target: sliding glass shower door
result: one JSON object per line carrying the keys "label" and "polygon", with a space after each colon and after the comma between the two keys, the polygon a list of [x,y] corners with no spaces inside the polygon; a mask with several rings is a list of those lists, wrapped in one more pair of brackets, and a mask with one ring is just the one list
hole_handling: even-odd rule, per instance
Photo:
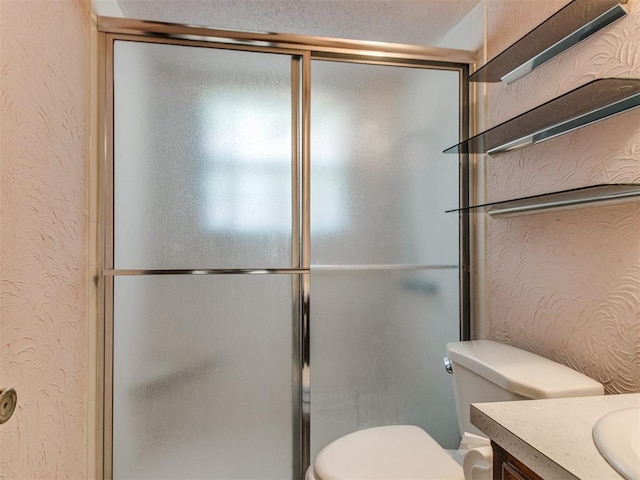
{"label": "sliding glass shower door", "polygon": [[440,154],[445,145],[456,143],[465,123],[464,65],[411,56],[415,51],[365,53],[372,45],[355,43],[344,50],[328,41],[321,48],[287,36],[258,34],[255,40],[204,29],[107,18],[113,29],[101,39],[105,55],[104,249],[104,470],[106,479],[299,480],[321,447],[350,431],[376,425],[411,423],[425,427],[444,446],[453,447],[458,438],[450,382],[440,365],[445,343],[460,338],[461,304],[460,217],[443,211],[457,206],[467,181],[458,164]]}
{"label": "sliding glass shower door", "polygon": [[297,101],[291,90],[296,73],[296,60],[292,56],[123,41],[114,42],[113,268],[113,477],[160,479],[292,479],[293,469],[295,402],[294,355],[299,320],[292,307],[300,276],[295,274],[298,223],[292,201],[298,196],[295,177],[297,156],[292,143],[297,127],[291,113]]}
{"label": "sliding glass shower door", "polygon": [[454,449],[459,442],[450,380],[441,367],[445,343],[459,339],[459,274],[458,217],[444,212],[458,201],[458,164],[444,158],[441,145],[458,138],[459,113],[459,74],[453,71],[325,61],[312,62],[311,141],[311,437],[312,457],[325,445],[340,436],[367,427],[395,424],[413,424],[427,429],[441,444]]}

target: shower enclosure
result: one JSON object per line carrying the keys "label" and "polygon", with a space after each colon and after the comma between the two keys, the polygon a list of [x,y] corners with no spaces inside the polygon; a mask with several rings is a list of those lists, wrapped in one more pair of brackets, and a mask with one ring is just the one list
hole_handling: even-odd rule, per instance
{"label": "shower enclosure", "polygon": [[440,366],[445,343],[468,335],[468,285],[467,218],[443,212],[466,202],[468,187],[467,159],[445,160],[441,149],[456,142],[467,126],[466,58],[457,51],[264,34],[250,34],[100,17],[102,69],[104,276],[104,474],[106,478],[299,479],[316,452],[333,439],[353,430],[382,424],[409,423],[424,427],[445,446],[455,446],[457,433],[451,388]]}

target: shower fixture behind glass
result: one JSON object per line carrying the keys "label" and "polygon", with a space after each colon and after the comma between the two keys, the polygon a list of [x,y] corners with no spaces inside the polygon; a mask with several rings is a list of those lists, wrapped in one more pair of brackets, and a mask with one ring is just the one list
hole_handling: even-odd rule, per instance
{"label": "shower fixture behind glass", "polygon": [[347,430],[384,423],[413,423],[427,427],[444,444],[455,444],[455,420],[447,398],[443,398],[447,378],[434,369],[445,342],[468,335],[468,249],[457,247],[467,235],[467,219],[442,212],[468,197],[467,160],[462,156],[459,165],[438,153],[467,130],[466,57],[458,51],[389,45],[384,54],[376,44],[269,34],[251,34],[100,17],[104,140],[103,178],[104,258],[104,476],[112,478],[300,479],[316,450]]}

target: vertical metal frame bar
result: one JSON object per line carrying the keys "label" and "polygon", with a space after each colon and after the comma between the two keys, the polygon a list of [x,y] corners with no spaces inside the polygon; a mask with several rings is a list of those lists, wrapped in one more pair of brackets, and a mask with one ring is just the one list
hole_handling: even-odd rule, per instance
{"label": "vertical metal frame bar", "polygon": [[[114,166],[114,60],[114,38],[108,34],[101,34],[104,54],[103,71],[101,78],[104,89],[104,93],[101,98],[102,118],[102,144],[100,149],[101,175],[100,184],[102,188],[101,203],[101,210],[104,223],[102,230],[103,253],[102,260],[104,269],[114,269],[114,190],[113,178]],[[103,315],[104,376],[103,423],[103,455],[102,468],[103,478],[110,480],[113,476],[113,313],[114,291],[114,276],[103,276],[104,289],[102,309]]]}
{"label": "vertical metal frame bar", "polygon": [[301,268],[302,263],[301,250],[301,244],[302,240],[301,229],[301,151],[300,147],[302,142],[301,135],[301,57],[293,57],[291,64],[291,97],[292,103],[291,114],[292,136],[291,134],[292,177],[292,268]]}
{"label": "vertical metal frame bar", "polygon": [[[466,210],[459,213],[459,270],[460,324],[460,340],[471,340],[471,277],[470,222],[470,213]],[[463,65],[460,70],[459,80],[460,90],[460,134],[460,138],[467,138],[470,129],[469,116],[470,105],[469,98],[469,83],[468,79],[469,65]],[[470,162],[468,154],[459,154],[459,206],[463,208],[469,206],[470,196]]]}
{"label": "vertical metal frame bar", "polygon": [[[301,340],[302,334],[302,304],[301,300],[302,282],[300,275],[292,275],[292,418],[292,457],[293,461],[292,470],[294,478],[300,478],[304,467],[302,463],[303,455],[301,449],[303,431],[302,422],[302,344]],[[302,237],[301,232],[301,141],[301,57],[293,56],[291,63],[291,92],[292,106],[291,110],[292,144],[292,179],[291,183],[292,193],[292,266],[299,269],[302,263],[301,250]]]}
{"label": "vertical metal frame bar", "polygon": [[[311,102],[311,52],[306,52],[303,57],[302,65],[302,185],[302,268],[309,270],[311,261],[310,202],[310,174],[311,162],[310,158]],[[311,462],[310,455],[311,430],[310,417],[311,388],[310,377],[310,274],[301,274],[302,288],[301,344],[302,352],[302,419],[302,465],[303,469],[299,478],[303,478],[304,472]]]}
{"label": "vertical metal frame bar", "polygon": [[311,54],[307,51],[303,56],[302,81],[302,177],[302,263],[301,267],[306,269],[310,268],[310,256],[311,252],[310,247],[310,162],[311,98]]}
{"label": "vertical metal frame bar", "polygon": [[[97,98],[98,122],[97,155],[98,167],[97,171],[99,188],[98,197],[98,217],[97,242],[98,254],[97,259],[99,272],[104,271],[105,233],[106,225],[104,209],[106,204],[105,199],[105,189],[103,184],[105,177],[104,169],[108,139],[107,130],[105,124],[107,120],[106,109],[108,92],[106,88],[107,78],[106,70],[108,61],[106,51],[106,34],[98,33],[97,41],[98,45],[97,76],[98,83]],[[106,444],[104,435],[105,407],[105,317],[104,313],[105,305],[105,284],[107,280],[103,275],[99,275],[96,280],[98,287],[98,293],[96,337],[97,342],[96,349],[96,408],[97,422],[95,454],[96,469],[94,473],[98,480],[102,480],[104,476],[105,448]]]}

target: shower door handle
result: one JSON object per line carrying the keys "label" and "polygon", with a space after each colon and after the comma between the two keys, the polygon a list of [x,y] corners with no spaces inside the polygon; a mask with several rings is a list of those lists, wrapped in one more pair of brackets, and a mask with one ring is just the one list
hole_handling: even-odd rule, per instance
{"label": "shower door handle", "polygon": [[0,389],[0,424],[4,423],[10,419],[15,409],[17,402],[17,395],[16,391],[12,387],[7,389]]}

